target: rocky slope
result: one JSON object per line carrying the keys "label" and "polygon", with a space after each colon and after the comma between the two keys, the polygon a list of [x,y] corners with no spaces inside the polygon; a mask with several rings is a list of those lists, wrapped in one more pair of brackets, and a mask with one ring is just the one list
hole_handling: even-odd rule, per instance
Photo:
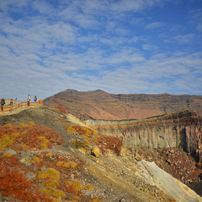
{"label": "rocky slope", "polygon": [[[15,114],[0,116],[0,176],[1,180],[0,189],[0,201],[52,201],[57,202],[62,201],[107,202],[112,201],[129,202],[168,201],[172,202],[177,201],[193,202],[202,201],[202,198],[178,180],[167,173],[153,162],[149,162],[149,159],[144,158],[145,149],[136,152],[123,146],[122,140],[118,138],[99,133],[95,128],[89,126],[70,114],[63,113],[63,109],[42,106],[40,107],[27,109]],[[171,157],[175,152],[171,150],[163,150],[166,156],[168,152]],[[152,150],[150,154],[158,151]],[[159,158],[155,154],[153,158]],[[163,162],[163,158],[158,160]]]}
{"label": "rocky slope", "polygon": [[129,119],[141,119],[164,114],[178,111],[184,109],[189,109],[194,111],[198,115],[202,115],[202,96],[190,95],[181,95],[159,94],[154,95],[150,94],[113,94],[107,93],[101,90],[90,91],[84,92],[68,89],[45,99],[44,104],[48,106],[61,106],[67,110],[70,113],[82,120],[91,119],[118,120]]}
{"label": "rocky slope", "polygon": [[[175,177],[177,177],[185,183],[188,184],[188,182],[198,180],[200,179],[199,174],[196,170],[202,167],[202,124],[202,119],[198,116],[192,111],[188,110],[185,110],[177,112],[152,118],[145,119],[139,120],[111,121],[101,120],[89,120],[85,121],[85,123],[96,128],[100,132],[108,135],[115,136],[122,139],[125,147],[132,149],[140,147],[163,150],[173,148],[173,152],[174,154],[170,156],[168,151],[167,156],[168,156],[167,163],[174,167],[178,166],[177,167],[179,172],[175,174],[172,172]],[[195,165],[193,171],[189,170],[189,159],[182,157],[182,152],[189,156],[191,156],[195,159],[197,167]],[[180,156],[176,154],[175,158],[175,152],[179,147],[182,151]],[[180,170],[182,169],[186,170],[189,174],[185,176],[184,171]],[[178,165],[180,160],[182,165]],[[194,176],[194,172],[197,176],[199,177]]]}

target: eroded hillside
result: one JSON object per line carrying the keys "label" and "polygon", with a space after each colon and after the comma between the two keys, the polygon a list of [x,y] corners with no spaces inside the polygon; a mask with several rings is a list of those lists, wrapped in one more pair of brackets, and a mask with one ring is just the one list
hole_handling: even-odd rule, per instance
{"label": "eroded hillside", "polygon": [[53,108],[43,106],[35,108],[27,109],[15,114],[0,116],[0,178],[1,178],[0,191],[2,201],[71,201],[101,202],[118,201],[122,202],[127,201],[166,201],[202,201],[201,197],[191,190],[185,185],[158,167],[155,163],[151,163],[134,151],[124,148],[122,140],[117,137],[108,136],[99,132],[95,129],[86,125],[81,121],[70,114],[66,114],[62,108]]}
{"label": "eroded hillside", "polygon": [[185,109],[189,109],[194,111],[198,115],[202,115],[202,96],[190,95],[182,95],[160,94],[153,95],[151,94],[113,94],[107,93],[101,90],[90,91],[84,92],[68,89],[45,99],[44,104],[48,106],[61,106],[67,110],[70,113],[82,120],[93,119],[116,120],[141,119],[161,115],[178,111]]}

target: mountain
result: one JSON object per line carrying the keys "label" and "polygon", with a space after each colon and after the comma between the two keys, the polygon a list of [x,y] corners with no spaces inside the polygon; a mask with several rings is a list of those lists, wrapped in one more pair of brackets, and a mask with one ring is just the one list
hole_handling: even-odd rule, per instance
{"label": "mountain", "polygon": [[192,95],[173,95],[165,93],[163,94],[112,94],[99,90],[82,92],[84,91],[77,91],[72,89],[68,89],[45,99],[44,100],[44,105],[51,106],[60,106],[67,110],[67,112],[72,114],[81,120],[92,119],[116,120],[139,119],[162,115],[168,113],[174,112],[185,109],[189,109],[194,111],[198,115],[202,116],[202,96]]}
{"label": "mountain", "polygon": [[[29,201],[64,202],[68,201],[95,202],[107,202],[111,201],[124,202],[154,202],[158,201],[173,202],[179,201],[188,202],[201,202],[202,198],[181,181],[182,179],[178,179],[172,176],[172,169],[183,172],[187,179],[187,173],[190,180],[194,176],[199,182],[200,178],[196,173],[202,173],[200,167],[196,168],[194,159],[185,151],[179,147],[169,148],[163,147],[159,148],[145,147],[130,148],[120,137],[104,134],[97,130],[95,124],[87,124],[69,113],[65,113],[65,110],[61,107],[55,107],[39,106],[27,108],[5,115],[0,115],[0,177],[1,181],[0,186],[0,201]],[[165,124],[175,123],[175,127],[180,127],[184,125],[194,126],[201,123],[194,112],[190,111],[183,111],[172,114],[165,115],[161,117],[137,121],[133,120],[121,122],[123,128],[110,127],[110,123],[104,125],[103,128],[107,125],[112,133],[115,129],[121,130],[129,138],[135,135],[136,129],[140,128],[144,129],[156,124],[157,128]],[[193,132],[185,145],[195,144],[195,139],[202,134]],[[168,139],[169,135],[162,132],[161,138]],[[183,169],[182,166],[189,164],[189,169]],[[93,92],[99,95],[101,91]],[[200,190],[200,184],[196,186]],[[92,92],[88,93],[92,96]],[[127,131],[127,135],[123,130]]]}

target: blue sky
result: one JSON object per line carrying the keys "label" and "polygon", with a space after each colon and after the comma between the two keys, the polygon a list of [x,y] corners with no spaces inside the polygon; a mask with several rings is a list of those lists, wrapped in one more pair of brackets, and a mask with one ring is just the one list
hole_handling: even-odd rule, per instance
{"label": "blue sky", "polygon": [[42,99],[67,89],[75,89],[81,91],[87,91],[101,89],[107,92],[117,94],[122,93],[126,94],[133,93],[158,94],[160,93],[202,95],[202,0],[196,0],[81,0],[0,0],[0,7],[0,97],[25,100],[29,93],[32,99],[36,95]]}

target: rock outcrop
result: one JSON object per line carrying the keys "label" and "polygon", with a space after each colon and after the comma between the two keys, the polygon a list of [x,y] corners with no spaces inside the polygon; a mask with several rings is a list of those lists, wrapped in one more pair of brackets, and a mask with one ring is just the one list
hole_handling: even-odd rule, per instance
{"label": "rock outcrop", "polygon": [[87,124],[93,126],[101,133],[118,137],[122,139],[125,147],[130,148],[142,147],[155,148],[155,149],[160,148],[178,147],[182,147],[184,151],[193,156],[198,162],[202,157],[202,153],[201,149],[202,143],[202,119],[196,115],[193,111],[188,110],[184,110],[178,112],[152,118],[139,120],[117,121],[93,120],[88,120],[84,122]]}

